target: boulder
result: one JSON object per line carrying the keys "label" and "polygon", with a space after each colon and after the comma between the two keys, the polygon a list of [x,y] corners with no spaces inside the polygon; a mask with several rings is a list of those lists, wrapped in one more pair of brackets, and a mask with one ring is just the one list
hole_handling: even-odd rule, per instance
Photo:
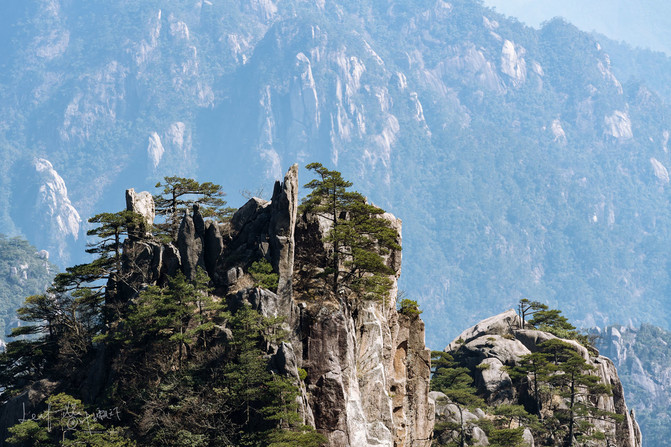
{"label": "boulder", "polygon": [[232,227],[235,231],[239,232],[260,213],[260,211],[267,207],[270,203],[270,202],[254,197],[253,197],[233,214],[231,222]]}
{"label": "boulder", "polygon": [[474,339],[486,335],[503,335],[507,333],[512,333],[513,329],[519,328],[519,315],[512,309],[505,312],[483,320],[472,327],[464,331],[453,341],[445,348],[445,351],[452,351],[457,349],[460,343],[467,343]]}
{"label": "boulder", "polygon": [[510,377],[507,372],[503,369],[503,364],[498,358],[487,358],[477,367],[481,375],[481,379],[489,396],[488,400],[503,403],[514,403],[515,393]]}
{"label": "boulder", "polygon": [[525,444],[525,447],[535,447],[535,442],[532,433],[530,429],[526,428],[523,433],[523,440]]}

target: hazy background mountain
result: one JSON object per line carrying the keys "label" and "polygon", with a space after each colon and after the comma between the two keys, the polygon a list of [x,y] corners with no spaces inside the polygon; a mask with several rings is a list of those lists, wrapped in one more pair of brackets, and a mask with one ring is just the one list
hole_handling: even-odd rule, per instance
{"label": "hazy background mountain", "polygon": [[35,0],[2,2],[0,16],[0,231],[24,236],[62,266],[78,260],[84,244],[87,218],[96,212],[122,209],[124,188],[148,189],[164,175],[192,176],[222,184],[234,207],[244,202],[239,190],[255,190],[292,164],[319,161],[340,171],[375,203],[404,220],[404,270],[400,286],[423,306],[429,347],[441,348],[465,327],[526,297],[546,302],[585,326],[647,322],[668,328],[670,243],[669,172],[669,59],[659,53],[640,51],[582,31],[562,20],[553,20],[537,30],[495,13],[476,1],[272,1],[127,0],[116,2]]}
{"label": "hazy background mountain", "polygon": [[25,297],[43,293],[50,284],[56,272],[56,266],[48,262],[46,250],[38,251],[26,241],[19,238],[8,238],[0,233],[0,349],[4,349],[4,334],[9,333],[11,329],[18,326],[19,322],[15,310],[23,304]]}
{"label": "hazy background mountain", "polygon": [[671,54],[671,4],[662,0],[633,1],[629,0],[484,0],[487,6],[495,7],[497,12],[515,17],[529,25],[538,28],[542,23],[555,17],[563,17],[583,30],[599,32],[617,41],[624,41],[635,46]]}
{"label": "hazy background mountain", "polygon": [[612,326],[594,332],[599,335],[596,344],[601,353],[613,360],[623,384],[628,406],[636,410],[636,418],[642,429],[644,446],[658,446],[665,445],[671,434],[671,357],[671,333],[655,326],[644,324],[637,328],[626,326]]}

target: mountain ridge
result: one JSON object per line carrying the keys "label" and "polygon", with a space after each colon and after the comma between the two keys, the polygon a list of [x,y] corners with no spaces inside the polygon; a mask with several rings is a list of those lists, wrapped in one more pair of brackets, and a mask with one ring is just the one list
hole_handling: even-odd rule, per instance
{"label": "mountain ridge", "polygon": [[[474,322],[485,316],[482,309],[495,301],[511,305],[526,295],[560,308],[585,327],[628,320],[666,325],[654,309],[664,308],[664,296],[671,283],[665,269],[669,229],[667,178],[671,163],[664,134],[670,130],[667,94],[618,77],[615,73],[635,74],[634,68],[618,71],[596,39],[560,19],[536,31],[471,1],[425,1],[408,6],[395,3],[232,2],[227,9],[222,4],[150,2],[100,6],[46,0],[24,5],[20,13],[3,15],[11,45],[4,49],[6,68],[2,87],[4,171],[0,199],[9,204],[0,219],[9,234],[19,232],[54,254],[65,244],[64,260],[86,244],[81,225],[78,241],[64,233],[54,240],[23,215],[48,216],[53,203],[39,204],[36,193],[42,187],[31,168],[32,157],[48,160],[68,187],[68,198],[84,221],[105,203],[119,200],[113,192],[130,178],[139,179],[138,189],[147,189],[164,175],[177,175],[216,179],[232,197],[239,188],[255,191],[260,185],[258,173],[277,178],[287,161],[331,163],[356,182],[371,200],[404,219],[409,262],[401,286],[426,308],[429,344],[444,345],[451,337],[438,329],[444,321],[456,328],[458,315]],[[627,50],[619,50],[618,62],[634,56]],[[665,85],[663,71],[655,75],[654,85]],[[635,315],[623,310],[634,302]]]}

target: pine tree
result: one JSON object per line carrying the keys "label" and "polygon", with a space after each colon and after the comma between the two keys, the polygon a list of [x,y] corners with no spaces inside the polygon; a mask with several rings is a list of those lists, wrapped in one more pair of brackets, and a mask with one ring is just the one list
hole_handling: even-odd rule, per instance
{"label": "pine tree", "polygon": [[596,368],[588,364],[584,358],[570,344],[565,344],[562,355],[565,359],[557,364],[555,371],[549,378],[549,382],[560,396],[566,400],[566,409],[560,408],[554,410],[568,425],[568,431],[564,444],[569,447],[573,446],[576,437],[588,437],[595,426],[589,421],[595,418],[614,420],[618,419],[616,414],[600,410],[587,396],[593,397],[608,396],[612,394],[610,387],[602,382],[599,376],[594,375]]}
{"label": "pine tree", "polygon": [[226,207],[226,202],[223,198],[225,194],[219,185],[209,182],[200,183],[193,179],[171,176],[173,177],[164,177],[164,183],[159,182],[154,186],[163,190],[154,196],[156,216],[162,216],[165,222],[155,225],[160,229],[170,234],[173,239],[176,237],[181,215],[185,210],[189,210],[194,204],[198,204],[203,217],[216,217],[223,221],[229,219],[234,209]]}
{"label": "pine tree", "polygon": [[548,359],[548,354],[541,352],[536,352],[522,356],[514,366],[505,368],[512,380],[516,381],[527,382],[528,385],[533,395],[536,406],[536,414],[542,418],[543,400],[541,393],[541,387],[548,379],[553,370]]}
{"label": "pine tree", "polygon": [[547,310],[548,306],[537,301],[531,301],[525,298],[526,299],[521,299],[518,305],[518,314],[520,318],[520,325],[521,329],[525,329],[526,317],[532,315],[540,311]]}
{"label": "pine tree", "polygon": [[476,395],[476,390],[472,385],[473,379],[468,368],[464,367],[459,367],[450,354],[440,351],[432,351],[432,355],[431,353],[433,374],[431,380],[431,390],[442,392],[453,403],[457,406],[460,416],[458,425],[455,425],[444,421],[436,422],[434,431],[439,438],[443,433],[456,431],[458,434],[460,447],[466,446],[466,427],[463,415],[464,408],[486,407],[484,400]]}
{"label": "pine tree", "polygon": [[146,230],[146,223],[142,215],[129,211],[122,211],[115,213],[102,213],[94,216],[88,221],[97,226],[87,231],[87,235],[98,238],[87,244],[86,252],[97,255],[94,260],[88,263],[66,268],[66,272],[56,275],[51,289],[52,293],[62,295],[71,295],[78,299],[82,309],[92,315],[98,314],[101,306],[103,314],[100,322],[107,327],[121,316],[122,304],[118,302],[118,284],[123,280],[122,273],[122,249],[125,238],[133,234],[143,234]]}
{"label": "pine tree", "polygon": [[123,326],[126,330],[116,335],[116,339],[123,340],[130,336],[136,346],[143,346],[151,340],[167,340],[178,348],[178,368],[181,369],[183,360],[188,354],[189,346],[199,339],[205,348],[207,344],[206,334],[214,329],[218,321],[227,316],[224,305],[216,302],[209,296],[209,276],[199,267],[194,281],[188,281],[184,274],[180,271],[171,279],[166,287],[151,286],[141,292]]}
{"label": "pine tree", "polygon": [[312,190],[301,205],[303,211],[320,217],[330,222],[330,228],[323,241],[331,245],[325,271],[331,291],[336,296],[346,289],[353,291],[365,299],[373,299],[383,297],[387,294],[391,284],[388,278],[393,272],[386,264],[382,255],[388,254],[392,250],[400,250],[397,233],[391,226],[389,221],[381,217],[383,210],[367,203],[365,197],[359,193],[348,190],[353,184],[343,179],[340,172],[328,170],[319,163],[313,163],[305,166],[319,177],[304,186]]}

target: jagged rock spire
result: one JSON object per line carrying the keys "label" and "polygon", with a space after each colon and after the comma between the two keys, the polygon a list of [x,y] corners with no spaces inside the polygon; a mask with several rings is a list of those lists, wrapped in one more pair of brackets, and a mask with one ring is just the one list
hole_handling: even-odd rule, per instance
{"label": "jagged rock spire", "polygon": [[137,213],[143,216],[149,229],[153,225],[155,216],[155,207],[152,194],[146,191],[136,193],[133,187],[126,191],[126,209]]}

